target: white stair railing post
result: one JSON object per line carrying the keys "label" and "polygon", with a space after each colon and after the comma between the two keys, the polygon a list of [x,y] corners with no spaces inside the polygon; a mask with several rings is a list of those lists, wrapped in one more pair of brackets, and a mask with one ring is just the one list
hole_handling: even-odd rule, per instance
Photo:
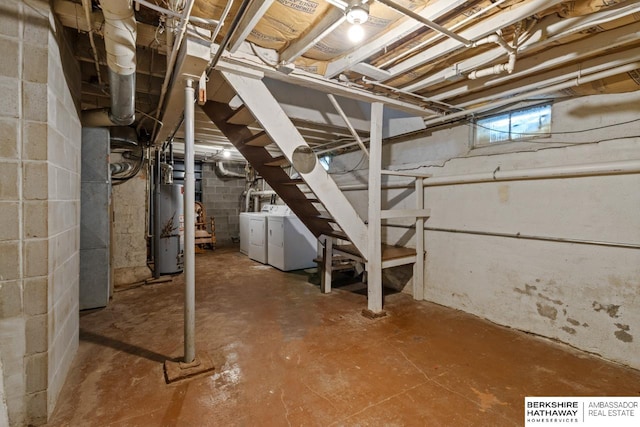
{"label": "white stair railing post", "polygon": [[332,284],[331,283],[332,279],[333,249],[333,238],[329,236],[324,236],[324,246],[322,256],[323,268],[321,282],[321,293],[330,293],[332,288]]}
{"label": "white stair railing post", "polygon": [[[425,218],[422,216],[417,216],[415,225],[416,229],[415,233],[416,261],[414,265],[413,286],[413,296],[415,300],[420,300],[424,299],[424,227]],[[424,179],[420,177],[417,177],[415,182],[416,204],[416,210],[424,210]]]}

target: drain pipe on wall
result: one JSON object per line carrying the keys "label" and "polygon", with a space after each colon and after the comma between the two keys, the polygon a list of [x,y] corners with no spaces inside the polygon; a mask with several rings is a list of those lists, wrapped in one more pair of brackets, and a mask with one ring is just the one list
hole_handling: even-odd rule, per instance
{"label": "drain pipe on wall", "polygon": [[502,37],[501,31],[486,37],[473,43],[473,48],[488,43],[495,43],[504,49],[508,55],[508,62],[504,64],[499,64],[483,69],[475,70],[468,74],[468,78],[472,80],[491,75],[497,75],[506,72],[510,75],[515,68],[516,57],[517,49],[509,45]]}

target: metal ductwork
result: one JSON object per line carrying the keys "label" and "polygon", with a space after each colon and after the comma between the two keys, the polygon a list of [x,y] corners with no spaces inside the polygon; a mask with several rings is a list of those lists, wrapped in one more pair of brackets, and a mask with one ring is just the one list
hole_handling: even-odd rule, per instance
{"label": "metal ductwork", "polygon": [[111,105],[110,110],[104,109],[85,111],[82,118],[83,124],[87,126],[127,126],[132,124],[135,119],[136,56],[136,22],[131,0],[100,0],[104,18],[104,38],[109,74]]}
{"label": "metal ductwork", "polygon": [[105,20],[104,38],[109,70],[111,105],[110,119],[116,125],[126,126],[132,124],[135,119],[136,56],[136,22],[131,0],[100,0]]}
{"label": "metal ductwork", "polygon": [[233,172],[226,169],[223,162],[217,161],[219,162],[215,162],[215,172],[217,176],[224,178],[246,178],[246,174],[243,173]]}

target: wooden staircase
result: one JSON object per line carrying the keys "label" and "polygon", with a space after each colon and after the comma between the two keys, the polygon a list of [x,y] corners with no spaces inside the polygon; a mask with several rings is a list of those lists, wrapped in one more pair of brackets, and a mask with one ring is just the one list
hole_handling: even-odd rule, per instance
{"label": "wooden staircase", "polygon": [[[300,147],[310,148],[261,80],[225,72],[213,73],[211,77],[223,81],[217,83],[218,90],[209,96],[210,100],[202,107],[205,113],[316,237],[329,236],[347,239],[353,243],[362,257],[366,252],[366,226],[343,194],[318,161],[311,171],[292,178],[282,166],[293,164],[294,151]],[[244,103],[234,111],[228,104],[238,94]],[[269,149],[276,139],[282,154],[274,157]],[[254,134],[257,125],[262,130]]]}
{"label": "wooden staircase", "polygon": [[[386,173],[416,177],[417,209],[398,211],[383,211],[371,201],[372,193],[379,204],[380,178],[379,158],[381,149],[371,147],[372,162],[377,155],[377,178],[373,186],[370,182],[370,205],[368,226],[358,215],[337,185],[315,157],[297,165],[300,160],[300,153],[311,152],[310,147],[258,76],[222,70],[213,72],[210,77],[215,83],[209,86],[208,101],[202,107],[204,112],[253,167],[319,240],[322,246],[322,292],[331,291],[331,276],[334,254],[364,263],[368,272],[369,301],[368,312],[375,314],[382,313],[382,298],[381,269],[411,263],[415,265],[414,280],[420,286],[414,286],[414,298],[422,299],[422,275],[424,259],[423,233],[416,233],[416,249],[380,245],[380,219],[411,216],[417,218],[416,226],[421,231],[428,213],[423,207],[422,184],[424,177],[403,173]],[[242,105],[234,109],[229,105],[237,95],[242,101]],[[293,166],[298,171],[292,178],[284,167]],[[381,136],[382,107],[380,104],[379,123]],[[349,241],[346,245],[337,244],[340,241]]]}

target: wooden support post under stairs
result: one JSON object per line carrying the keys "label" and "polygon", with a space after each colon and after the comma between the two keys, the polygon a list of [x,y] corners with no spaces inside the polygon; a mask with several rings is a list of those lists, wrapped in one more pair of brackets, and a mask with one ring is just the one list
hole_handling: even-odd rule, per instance
{"label": "wooden support post under stairs", "polygon": [[[203,109],[216,125],[313,233],[317,237],[323,239],[323,244],[319,246],[320,266],[322,270],[322,292],[330,293],[334,254],[365,264],[368,272],[368,307],[364,314],[370,317],[383,316],[382,269],[407,264],[414,264],[414,299],[423,299],[424,245],[424,221],[430,214],[424,207],[424,193],[423,181],[428,176],[409,172],[381,171],[382,143],[382,123],[383,103],[372,103],[370,148],[368,225],[364,224],[339,188],[317,161],[309,171],[299,170],[300,178],[291,178],[282,167],[293,162],[295,153],[299,150],[309,150],[308,145],[259,77],[245,73],[225,70],[214,72],[212,78],[220,82],[217,93],[224,93],[226,100],[234,91],[243,102],[242,106],[234,110],[224,101],[216,99],[205,104]],[[381,175],[411,176],[415,178],[416,209],[381,210]],[[385,245],[381,243],[381,219],[411,217],[416,219],[416,249]],[[272,156],[266,147],[273,143],[285,154],[281,158]],[[265,130],[256,134],[247,127],[257,122]],[[338,244],[338,240],[351,242],[349,244]],[[326,212],[321,212],[320,203]]]}

